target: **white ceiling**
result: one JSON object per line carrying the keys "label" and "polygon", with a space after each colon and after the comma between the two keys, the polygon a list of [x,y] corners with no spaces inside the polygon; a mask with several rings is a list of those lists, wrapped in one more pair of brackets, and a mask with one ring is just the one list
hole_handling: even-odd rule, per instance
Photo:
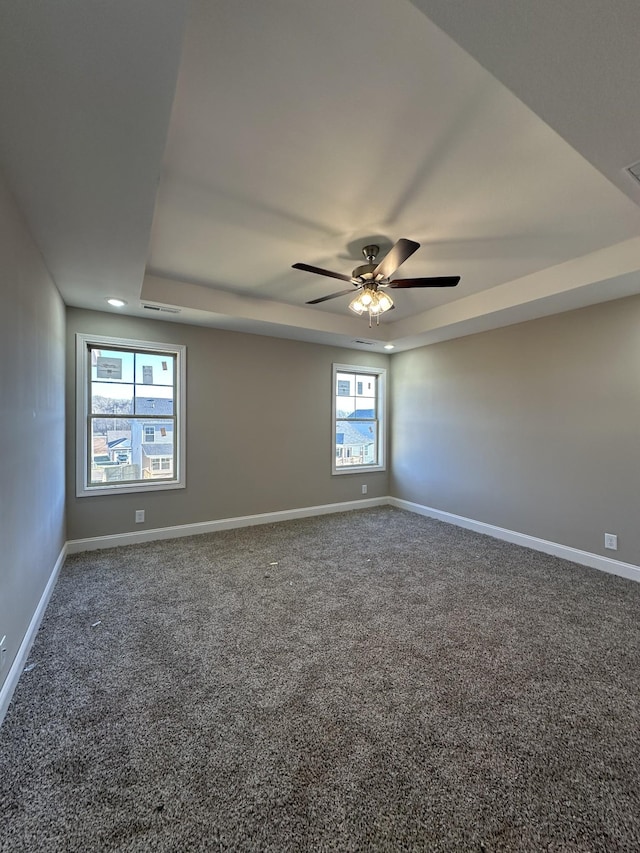
{"label": "white ceiling", "polygon": [[[128,313],[358,348],[354,341],[393,342],[398,350],[640,292],[640,188],[623,169],[640,158],[640,112],[635,34],[640,30],[640,4],[594,0],[517,0],[508,5],[496,0],[328,0],[310,5],[288,0],[144,0],[111,2],[10,0],[0,6],[0,162],[66,304],[108,311],[106,296],[124,297]],[[397,277],[461,275],[460,285],[452,290],[404,290],[394,293],[396,309],[370,330],[365,319],[349,316],[347,296],[309,307],[304,302],[342,289],[337,281],[290,269],[297,261],[349,274],[362,260],[359,249],[374,238],[385,250],[401,236],[421,242],[421,249],[403,265]],[[152,313],[142,302],[179,309],[179,313]]]}

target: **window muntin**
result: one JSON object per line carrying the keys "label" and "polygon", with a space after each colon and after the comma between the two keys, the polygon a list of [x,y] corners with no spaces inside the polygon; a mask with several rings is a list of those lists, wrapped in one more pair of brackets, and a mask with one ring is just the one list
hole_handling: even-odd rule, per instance
{"label": "window muntin", "polygon": [[384,368],[368,368],[345,365],[333,365],[332,397],[334,444],[332,456],[332,472],[336,474],[367,470],[385,470],[384,449],[385,389],[386,372]]}
{"label": "window muntin", "polygon": [[78,425],[77,492],[78,496],[117,491],[139,491],[163,488],[180,488],[184,486],[185,347],[84,335],[77,337],[77,393]]}

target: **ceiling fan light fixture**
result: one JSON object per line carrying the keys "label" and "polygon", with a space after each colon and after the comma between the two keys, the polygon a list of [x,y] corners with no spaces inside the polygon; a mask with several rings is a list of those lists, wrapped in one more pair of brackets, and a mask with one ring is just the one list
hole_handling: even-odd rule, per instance
{"label": "ceiling fan light fixture", "polygon": [[387,293],[383,292],[378,292],[378,299],[381,313],[391,309],[394,304],[392,299]]}
{"label": "ceiling fan light fixture", "polygon": [[358,294],[349,304],[348,308],[360,316],[365,310],[365,306],[361,302],[361,294]]}
{"label": "ceiling fan light fixture", "polygon": [[379,322],[379,315],[393,307],[393,301],[386,293],[377,291],[364,287],[349,304],[349,308],[357,314],[361,315],[366,312],[368,313],[370,327],[372,317],[376,317],[376,321]]}

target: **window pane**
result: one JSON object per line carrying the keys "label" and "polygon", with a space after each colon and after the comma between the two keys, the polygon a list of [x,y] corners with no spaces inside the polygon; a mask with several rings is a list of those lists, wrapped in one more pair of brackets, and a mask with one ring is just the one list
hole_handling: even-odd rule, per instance
{"label": "window pane", "polygon": [[356,377],[357,396],[375,397],[376,393],[376,377],[369,374],[363,375],[359,373]]}
{"label": "window pane", "polygon": [[131,438],[132,432],[130,419],[98,417],[91,420],[91,431],[90,436],[91,448],[90,471],[89,482],[92,484],[116,481],[135,481],[140,479],[140,467],[133,463]]}
{"label": "window pane", "polygon": [[360,397],[356,399],[355,404],[356,408],[353,417],[360,418],[376,418],[376,402],[375,398],[367,397]]}
{"label": "window pane", "polygon": [[142,420],[134,418],[97,417],[91,419],[90,448],[91,458],[89,483],[93,485],[115,481],[126,482],[134,482],[147,479],[169,479],[173,478],[174,462],[174,422],[170,420]]}
{"label": "window pane", "polygon": [[133,385],[129,384],[105,382],[92,382],[91,389],[91,414],[120,415],[133,414]]}
{"label": "window pane", "polygon": [[376,452],[377,442],[377,423],[353,420],[337,420],[336,425],[336,466],[352,466],[377,464],[377,456]]}
{"label": "window pane", "polygon": [[164,416],[174,414],[173,387],[156,386],[152,388],[144,385],[136,385],[135,390],[135,414],[140,415],[151,415]]}
{"label": "window pane", "polygon": [[134,383],[134,358],[133,353],[125,351],[91,348],[90,352],[91,362],[91,381],[103,381],[115,383]]}
{"label": "window pane", "polygon": [[351,396],[355,396],[355,375],[348,373],[336,373],[336,395],[340,397]]}
{"label": "window pane", "polygon": [[348,418],[353,417],[355,412],[356,398],[352,396],[336,396],[336,418]]}
{"label": "window pane", "polygon": [[[135,359],[135,382],[144,385],[169,386],[173,387],[174,381],[174,365],[175,357],[168,354],[155,354],[137,353]],[[173,395],[170,389],[168,396]]]}

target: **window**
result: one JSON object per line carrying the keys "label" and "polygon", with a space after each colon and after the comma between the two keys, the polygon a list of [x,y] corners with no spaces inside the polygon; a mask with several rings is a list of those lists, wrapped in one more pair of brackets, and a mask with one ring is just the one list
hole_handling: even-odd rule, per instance
{"label": "window", "polygon": [[77,495],[131,492],[185,487],[185,457],[184,438],[186,350],[181,346],[77,334]]}
{"label": "window", "polygon": [[332,470],[335,475],[357,471],[385,470],[384,448],[385,404],[385,390],[386,370],[382,368],[369,368],[334,364],[332,385],[334,445],[332,456],[333,462]]}

